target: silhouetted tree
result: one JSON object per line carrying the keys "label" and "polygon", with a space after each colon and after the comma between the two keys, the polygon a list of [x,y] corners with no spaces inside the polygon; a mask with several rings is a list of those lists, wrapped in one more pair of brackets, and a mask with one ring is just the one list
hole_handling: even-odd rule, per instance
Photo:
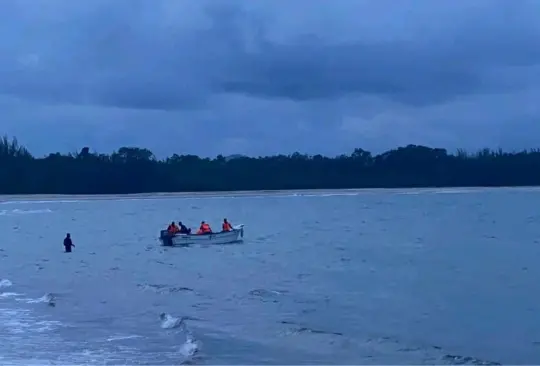
{"label": "silhouetted tree", "polygon": [[460,149],[454,154],[450,154],[444,149],[413,145],[397,148],[375,156],[368,151],[358,148],[349,155],[341,155],[333,158],[320,155],[311,156],[298,153],[254,158],[238,155],[225,157],[219,154],[215,159],[201,158],[194,155],[175,155],[159,161],[149,149],[134,147],[121,147],[110,155],[91,152],[89,147],[83,147],[80,152],[69,154],[52,153],[42,158],[36,158],[14,138],[4,136],[0,141],[0,194],[108,194],[154,192],[250,190],[366,188],[379,187],[393,188],[402,187],[483,186],[509,186],[540,185],[540,149],[512,153],[484,149],[472,155]]}

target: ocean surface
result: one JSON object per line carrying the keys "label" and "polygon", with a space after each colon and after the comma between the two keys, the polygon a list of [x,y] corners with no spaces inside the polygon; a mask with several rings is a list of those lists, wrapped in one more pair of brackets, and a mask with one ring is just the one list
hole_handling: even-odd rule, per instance
{"label": "ocean surface", "polygon": [[[514,189],[449,189],[332,191],[182,195],[91,197],[0,197],[0,365],[61,364],[421,364],[540,364],[540,188]],[[226,245],[166,248],[159,245],[157,234],[173,219],[194,227],[203,219],[217,229],[225,216],[234,224],[245,224],[244,242]],[[72,253],[64,253],[62,243],[66,231],[71,233],[76,246]]]}

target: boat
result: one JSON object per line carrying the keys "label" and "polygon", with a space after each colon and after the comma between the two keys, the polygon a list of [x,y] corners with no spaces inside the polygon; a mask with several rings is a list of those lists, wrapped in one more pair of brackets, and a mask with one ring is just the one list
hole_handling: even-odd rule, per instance
{"label": "boat", "polygon": [[244,234],[244,224],[234,225],[233,230],[208,234],[181,234],[179,233],[171,235],[167,230],[161,230],[159,238],[163,246],[183,246],[197,244],[205,244],[216,245],[233,243],[240,241]]}

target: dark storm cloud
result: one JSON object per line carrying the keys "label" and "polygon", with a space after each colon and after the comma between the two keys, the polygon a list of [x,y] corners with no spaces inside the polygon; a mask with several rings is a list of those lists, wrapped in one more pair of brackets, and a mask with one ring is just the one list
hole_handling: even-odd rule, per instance
{"label": "dark storm cloud", "polygon": [[[449,29],[442,37],[421,37],[417,40],[384,41],[377,43],[359,40],[345,43],[337,40],[331,44],[326,44],[315,37],[285,45],[268,44],[258,52],[243,59],[229,81],[224,84],[225,90],[269,97],[282,97],[301,101],[312,99],[337,98],[353,93],[381,95],[404,103],[421,104],[439,103],[459,95],[503,91],[511,85],[502,85],[486,71],[515,66],[532,66],[540,64],[540,31],[525,19],[503,13],[505,8],[496,8],[497,2],[493,2],[494,8],[463,21],[458,29]],[[515,10],[518,14],[527,10],[523,3],[517,3]],[[540,11],[540,5],[532,3],[532,7]],[[540,12],[536,19],[540,22]]]}
{"label": "dark storm cloud", "polygon": [[[197,92],[204,84],[205,78],[197,78],[199,72],[185,62],[186,44],[181,42],[183,35],[169,34],[168,30],[159,28],[160,19],[148,1],[115,1],[106,3],[102,1],[72,2],[70,7],[67,1],[52,0],[48,1],[34,1],[18,1],[18,8],[8,1],[6,5],[11,11],[1,11],[0,20],[12,18],[10,22],[1,22],[2,38],[18,37],[18,43],[5,43],[6,53],[2,54],[0,92],[25,98],[39,99],[48,102],[70,103],[142,108],[180,108],[193,103],[197,98]],[[30,60],[34,54],[37,60],[33,62],[24,59],[25,54]]]}
{"label": "dark storm cloud", "polygon": [[259,55],[245,61],[244,67],[234,75],[235,79],[222,83],[227,92],[240,92],[267,97],[281,97],[301,101],[313,99],[338,98],[351,94],[375,94],[406,102],[415,103],[440,101],[457,94],[474,92],[481,87],[481,76],[459,63],[444,62],[440,54],[430,55],[428,51],[423,54],[415,49],[402,44],[368,45],[356,44],[348,45],[323,46],[315,44],[297,44],[290,46],[280,46],[270,47]]}
{"label": "dark storm cloud", "polygon": [[[7,0],[0,3],[0,105],[5,116],[5,130],[44,149],[55,149],[59,141],[71,148],[85,142],[103,149],[121,144],[143,144],[166,153],[188,151],[205,154],[242,152],[257,154],[299,150],[337,154],[357,146],[379,149],[410,142],[462,146],[505,143],[509,126],[540,117],[540,111],[531,105],[540,95],[540,3],[533,1],[476,0],[464,1],[403,0],[336,0],[186,1],[164,0]],[[43,126],[58,132],[54,140],[43,141],[35,131]],[[207,137],[202,145],[191,137],[203,125]],[[511,144],[518,144],[519,134],[513,133]],[[173,136],[168,144],[162,142],[163,135]]]}
{"label": "dark storm cloud", "polygon": [[[130,0],[74,2],[64,8],[66,1],[53,0],[37,2],[19,1],[16,8],[10,0],[2,3],[2,39],[6,39],[5,47],[36,54],[39,59],[38,65],[25,67],[16,56],[2,62],[1,92],[23,97],[62,102],[149,109],[183,109],[202,105],[212,92],[242,93],[255,96],[285,98],[301,101],[313,99],[337,98],[350,94],[376,94],[406,103],[419,104],[439,103],[458,95],[484,92],[497,85],[484,75],[485,68],[537,64],[540,59],[540,39],[537,32],[518,17],[525,9],[524,3],[498,8],[496,2],[467,18],[438,37],[390,41],[364,40],[361,32],[352,40],[342,40],[338,33],[330,43],[316,36],[304,37],[291,33],[286,44],[275,41],[269,35],[273,22],[263,14],[266,8],[287,11],[285,2],[263,2],[265,6],[252,13],[243,9],[243,2],[203,2],[199,9],[200,23],[183,24],[191,14],[183,13],[183,2]],[[353,1],[338,2],[334,5],[349,7],[353,12],[356,7]],[[164,24],[168,11],[175,11],[176,17]],[[297,6],[288,10],[300,10],[305,1],[293,1]],[[302,11],[318,12],[314,5]],[[370,14],[359,14],[359,23]],[[6,41],[15,36],[19,37],[19,42]],[[507,14],[508,10],[514,10],[514,18]],[[23,7],[33,7],[31,12]]]}

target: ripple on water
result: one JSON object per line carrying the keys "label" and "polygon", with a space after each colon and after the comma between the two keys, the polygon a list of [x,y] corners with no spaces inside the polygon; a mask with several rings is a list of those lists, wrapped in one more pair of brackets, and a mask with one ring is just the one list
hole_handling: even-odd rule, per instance
{"label": "ripple on water", "polygon": [[151,291],[160,294],[165,294],[185,292],[186,293],[196,293],[194,289],[188,287],[178,286],[172,286],[164,284],[139,284],[136,286],[145,291]]}
{"label": "ripple on water", "polygon": [[[534,216],[538,218],[535,197],[508,193],[488,197],[461,193],[437,195],[414,191],[410,197],[395,194],[402,191],[362,193],[358,198],[316,193],[278,196],[203,198],[163,199],[68,202],[48,200],[45,206],[3,205],[0,227],[5,234],[0,255],[2,272],[15,282],[0,281],[0,307],[13,312],[0,315],[0,344],[1,364],[8,364],[6,357],[24,360],[31,354],[40,364],[115,363],[171,364],[186,363],[296,363],[385,364],[406,363],[495,365],[483,358],[538,361],[538,351],[521,345],[532,341],[514,331],[520,327],[539,330],[532,316],[525,324],[504,314],[517,314],[525,308],[537,313],[536,299],[530,294],[539,273],[533,259],[539,255]],[[223,215],[250,224],[244,245],[214,248],[164,249],[157,244],[156,231],[173,217],[196,223],[199,219],[220,220]],[[501,333],[510,334],[506,343],[494,336],[476,343],[467,330],[452,326],[465,320],[469,307],[460,305],[466,297],[470,306],[489,303],[488,315],[501,320]],[[77,249],[71,256],[51,253],[60,243],[67,224],[77,238]],[[415,322],[424,312],[434,312],[443,296],[449,310],[428,324]],[[479,339],[493,335],[482,319],[469,318]],[[177,325],[164,326],[158,316],[162,312],[177,313]],[[205,349],[202,353],[183,329],[187,322]],[[51,299],[41,295],[47,291],[57,291],[63,295],[52,301],[57,308],[48,308]],[[490,249],[490,261],[483,261],[482,272],[475,269],[486,248]],[[17,244],[33,235],[32,250],[23,250]],[[441,343],[442,347],[419,344],[411,339]],[[514,240],[524,244],[516,251],[507,243]],[[25,227],[39,227],[39,234],[29,234]],[[497,295],[497,290],[515,301],[511,303]],[[375,331],[393,336],[372,336]],[[279,231],[272,227],[267,223],[279,223]],[[205,320],[187,316],[190,311]],[[28,312],[12,313],[20,307]],[[32,210],[50,208],[52,212]],[[492,350],[484,349],[489,341]]]}

